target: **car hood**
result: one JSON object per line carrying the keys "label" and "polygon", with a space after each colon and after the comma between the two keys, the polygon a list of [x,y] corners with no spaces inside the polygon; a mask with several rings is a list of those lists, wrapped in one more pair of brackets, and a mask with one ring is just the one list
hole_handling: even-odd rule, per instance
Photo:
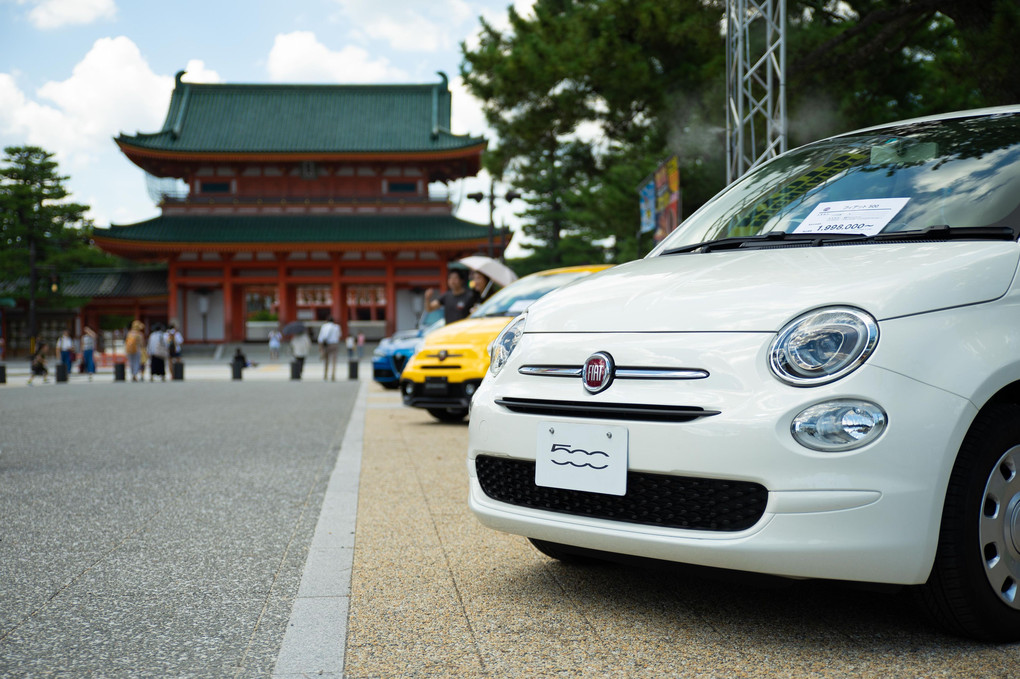
{"label": "car hood", "polygon": [[379,353],[383,355],[391,355],[401,351],[412,350],[423,341],[420,334],[415,336],[397,338],[393,339],[385,344],[379,346]]}
{"label": "car hood", "polygon": [[499,317],[469,318],[447,325],[428,334],[421,350],[433,348],[437,349],[454,346],[481,346],[483,351],[487,346],[512,319],[512,317],[498,316]]}
{"label": "car hood", "polygon": [[1020,253],[1017,242],[952,242],[782,248],[659,256],[622,265],[545,297],[530,308],[526,332],[577,332],[776,331],[799,313],[825,305],[851,305],[867,310],[879,320],[992,300],[1003,295],[1012,281]]}

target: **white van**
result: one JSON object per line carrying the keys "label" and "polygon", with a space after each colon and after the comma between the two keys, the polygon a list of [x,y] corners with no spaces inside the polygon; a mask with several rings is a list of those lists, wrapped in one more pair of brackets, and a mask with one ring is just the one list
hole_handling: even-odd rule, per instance
{"label": "white van", "polygon": [[472,401],[469,453],[470,507],[484,525],[529,537],[542,552],[559,559],[600,551],[787,576],[913,585],[938,621],[957,633],[997,642],[1020,640],[1020,284],[1017,280],[1020,219],[1020,107],[1014,106],[907,121],[845,134],[801,147],[753,170],[695,213],[644,259],[617,267],[545,297],[510,324],[493,345],[490,372]]}

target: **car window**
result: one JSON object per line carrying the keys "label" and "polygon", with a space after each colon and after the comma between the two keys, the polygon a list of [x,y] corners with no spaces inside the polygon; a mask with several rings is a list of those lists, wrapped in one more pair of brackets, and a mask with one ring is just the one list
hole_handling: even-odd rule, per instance
{"label": "car window", "polygon": [[788,233],[858,233],[866,235],[904,231],[920,231],[931,226],[971,227],[1010,226],[1020,234],[1017,211],[1020,203],[1020,114],[998,115],[904,125],[876,132],[825,140],[793,151],[753,171],[697,211],[655,249],[654,254],[687,245],[724,238],[751,236],[777,231]]}
{"label": "car window", "polygon": [[537,274],[523,278],[496,293],[471,314],[471,318],[480,318],[490,316],[516,316],[523,312],[532,303],[546,294],[567,284],[579,278],[589,275],[591,271],[572,271],[545,275]]}

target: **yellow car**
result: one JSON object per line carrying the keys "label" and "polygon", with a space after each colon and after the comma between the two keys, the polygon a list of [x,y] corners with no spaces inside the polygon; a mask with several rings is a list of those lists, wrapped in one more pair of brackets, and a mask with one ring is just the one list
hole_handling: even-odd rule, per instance
{"label": "yellow car", "polygon": [[603,264],[559,268],[536,273],[520,279],[493,295],[467,318],[430,333],[422,347],[406,365],[399,379],[404,405],[426,409],[436,419],[446,422],[460,422],[467,414],[471,399],[489,368],[489,346],[509,322],[539,298],[571,282],[611,267]]}

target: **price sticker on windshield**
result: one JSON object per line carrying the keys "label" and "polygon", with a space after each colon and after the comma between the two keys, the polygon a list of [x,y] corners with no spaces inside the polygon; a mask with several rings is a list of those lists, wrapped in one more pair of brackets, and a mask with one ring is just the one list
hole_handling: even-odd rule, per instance
{"label": "price sticker on windshield", "polygon": [[871,236],[878,234],[903,208],[909,202],[910,198],[886,198],[881,199],[824,202],[818,204],[793,233],[798,234],[810,233],[815,234],[860,234]]}

